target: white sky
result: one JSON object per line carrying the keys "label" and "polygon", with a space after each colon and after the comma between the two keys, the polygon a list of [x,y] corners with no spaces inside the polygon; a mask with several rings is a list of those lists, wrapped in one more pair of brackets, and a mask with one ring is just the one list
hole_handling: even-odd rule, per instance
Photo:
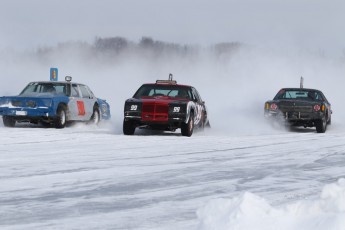
{"label": "white sky", "polygon": [[92,42],[97,37],[121,36],[137,42],[142,36],[149,36],[155,39],[170,42],[207,45],[219,42],[229,42],[236,41],[259,45],[289,46],[335,51],[340,53],[345,47],[345,32],[344,28],[345,14],[345,2],[340,0],[211,0],[79,0],[0,0],[0,48],[7,48],[28,49],[74,40]]}

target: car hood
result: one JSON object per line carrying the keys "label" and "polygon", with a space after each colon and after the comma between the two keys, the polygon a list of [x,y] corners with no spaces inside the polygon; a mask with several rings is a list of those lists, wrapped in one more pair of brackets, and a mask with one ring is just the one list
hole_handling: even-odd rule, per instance
{"label": "car hood", "polygon": [[12,96],[11,98],[45,98],[49,99],[57,97],[67,97],[67,96],[63,94],[45,93],[32,93],[28,94],[24,94],[16,96]]}
{"label": "car hood", "polygon": [[150,97],[147,96],[143,97],[139,98],[141,99],[133,98],[126,100],[129,102],[137,102],[148,103],[153,104],[151,103],[165,104],[169,104],[173,102],[188,102],[188,99],[178,98],[166,96],[160,96]]}

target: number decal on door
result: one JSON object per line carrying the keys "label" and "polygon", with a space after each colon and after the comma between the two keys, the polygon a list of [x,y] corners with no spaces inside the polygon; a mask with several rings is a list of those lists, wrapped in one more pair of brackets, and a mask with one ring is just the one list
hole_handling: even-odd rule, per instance
{"label": "number decal on door", "polygon": [[77,101],[78,113],[78,115],[84,116],[85,115],[85,111],[84,102],[82,101]]}

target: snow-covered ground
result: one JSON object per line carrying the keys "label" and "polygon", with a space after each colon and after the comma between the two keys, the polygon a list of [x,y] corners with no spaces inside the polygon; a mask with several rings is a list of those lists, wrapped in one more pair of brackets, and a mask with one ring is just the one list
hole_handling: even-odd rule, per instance
{"label": "snow-covered ground", "polygon": [[81,125],[60,130],[30,126],[11,128],[0,127],[0,229],[149,229],[252,230],[280,229],[289,230],[336,230],[345,229],[345,181],[340,178],[345,178],[345,132],[338,128],[340,124],[333,124],[325,134],[317,134],[314,129],[298,129],[291,132],[284,131],[264,132],[258,135],[228,135],[212,131],[201,133],[197,133],[190,138],[180,136],[179,132],[173,133],[140,133],[134,136],[125,136],[106,126],[99,128]]}

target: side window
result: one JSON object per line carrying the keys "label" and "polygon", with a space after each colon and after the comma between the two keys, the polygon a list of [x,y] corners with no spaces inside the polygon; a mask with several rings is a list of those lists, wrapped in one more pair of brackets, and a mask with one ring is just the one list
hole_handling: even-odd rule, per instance
{"label": "side window", "polygon": [[82,85],[79,86],[82,94],[83,99],[84,98],[91,98],[91,95],[86,86]]}
{"label": "side window", "polygon": [[195,99],[195,100],[200,102],[201,100],[201,99],[196,89],[194,88],[192,88],[193,94],[193,99]]}
{"label": "side window", "polygon": [[71,88],[71,97],[80,97],[78,87],[76,84],[73,84]]}
{"label": "side window", "polygon": [[88,86],[85,86],[90,94],[90,95],[93,99],[94,95],[93,92],[91,90]]}
{"label": "side window", "polygon": [[318,93],[318,96],[319,100],[326,101],[328,104],[328,101],[324,95],[323,93]]}
{"label": "side window", "polygon": [[55,88],[57,94],[67,95],[67,90],[66,85],[56,85]]}

